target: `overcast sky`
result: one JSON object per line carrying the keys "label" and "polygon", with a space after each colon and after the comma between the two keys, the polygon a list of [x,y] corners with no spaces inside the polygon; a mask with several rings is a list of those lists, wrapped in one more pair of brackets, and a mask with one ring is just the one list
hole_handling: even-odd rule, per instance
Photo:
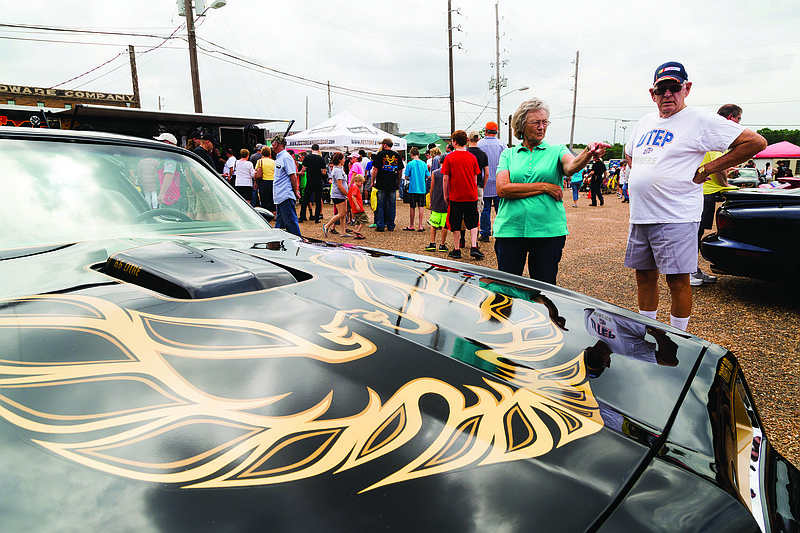
{"label": "overcast sky", "polygon": [[[768,0],[764,2],[681,0],[652,3],[629,0],[601,3],[595,1],[545,2],[499,0],[501,76],[508,79],[500,109],[504,121],[524,99],[535,95],[550,104],[552,123],[546,139],[552,143],[569,143],[576,53],[580,51],[575,142],[622,141],[636,120],[655,109],[648,92],[656,65],[671,60],[683,61],[694,87],[686,103],[714,110],[728,101],[744,107],[743,125],[753,128],[800,129],[800,34],[800,10],[796,0]],[[294,119],[298,130],[328,119],[328,93],[325,85],[330,81],[332,114],[346,110],[368,122],[398,122],[401,133],[424,131],[445,134],[450,130],[446,0],[406,0],[400,3],[354,0],[295,0],[288,2],[229,0],[224,8],[211,10],[197,22],[200,78],[204,112],[239,116]],[[0,83],[131,94],[132,88],[127,45],[135,45],[142,107],[188,113],[194,111],[185,28],[174,1],[29,0],[4,6],[2,23],[101,31],[105,34],[23,30],[0,26]],[[454,67],[457,128],[481,127],[496,116],[494,92],[488,86],[495,73],[495,0],[452,0],[454,34]],[[223,52],[244,59],[247,63],[224,56]],[[163,40],[177,30],[176,39]]]}

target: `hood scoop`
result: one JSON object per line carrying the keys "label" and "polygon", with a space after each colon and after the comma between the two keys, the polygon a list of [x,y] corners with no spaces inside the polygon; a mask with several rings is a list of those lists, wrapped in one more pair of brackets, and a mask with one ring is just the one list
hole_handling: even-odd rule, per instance
{"label": "hood scoop", "polygon": [[222,248],[199,249],[175,242],[165,242],[131,249],[112,255],[106,262],[105,273],[122,281],[134,284],[170,297],[184,299],[202,299],[258,291],[297,283],[300,278],[311,278],[307,274],[285,268],[267,260],[239,251]]}

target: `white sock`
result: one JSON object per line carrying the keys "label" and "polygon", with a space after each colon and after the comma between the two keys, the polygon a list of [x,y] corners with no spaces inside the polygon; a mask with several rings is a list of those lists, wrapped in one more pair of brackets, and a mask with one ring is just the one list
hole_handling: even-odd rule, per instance
{"label": "white sock", "polygon": [[638,312],[642,315],[655,320],[657,316],[657,310],[651,311],[645,311],[640,309]]}
{"label": "white sock", "polygon": [[670,324],[674,327],[686,331],[690,317],[680,318],[670,315]]}

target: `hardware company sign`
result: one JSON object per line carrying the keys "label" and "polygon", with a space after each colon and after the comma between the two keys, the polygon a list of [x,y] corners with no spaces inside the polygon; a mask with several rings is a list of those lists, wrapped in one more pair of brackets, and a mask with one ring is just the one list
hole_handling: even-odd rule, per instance
{"label": "hardware company sign", "polygon": [[134,95],[105,93],[99,92],[45,88],[0,84],[0,94],[4,94],[27,96],[36,96],[66,98],[73,98],[101,101],[128,102],[134,103]]}

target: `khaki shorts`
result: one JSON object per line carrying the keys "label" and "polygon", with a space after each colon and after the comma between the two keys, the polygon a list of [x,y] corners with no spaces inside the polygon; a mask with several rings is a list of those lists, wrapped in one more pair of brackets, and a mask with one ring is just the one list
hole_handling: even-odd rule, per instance
{"label": "khaki shorts", "polygon": [[361,211],[362,212],[354,213],[354,220],[357,225],[360,224],[369,224],[369,219],[365,212]]}
{"label": "khaki shorts", "polygon": [[624,266],[638,270],[657,270],[665,274],[677,274],[696,273],[698,264],[698,245],[697,236],[699,228],[699,222],[690,222],[686,223],[632,224],[630,226]]}

